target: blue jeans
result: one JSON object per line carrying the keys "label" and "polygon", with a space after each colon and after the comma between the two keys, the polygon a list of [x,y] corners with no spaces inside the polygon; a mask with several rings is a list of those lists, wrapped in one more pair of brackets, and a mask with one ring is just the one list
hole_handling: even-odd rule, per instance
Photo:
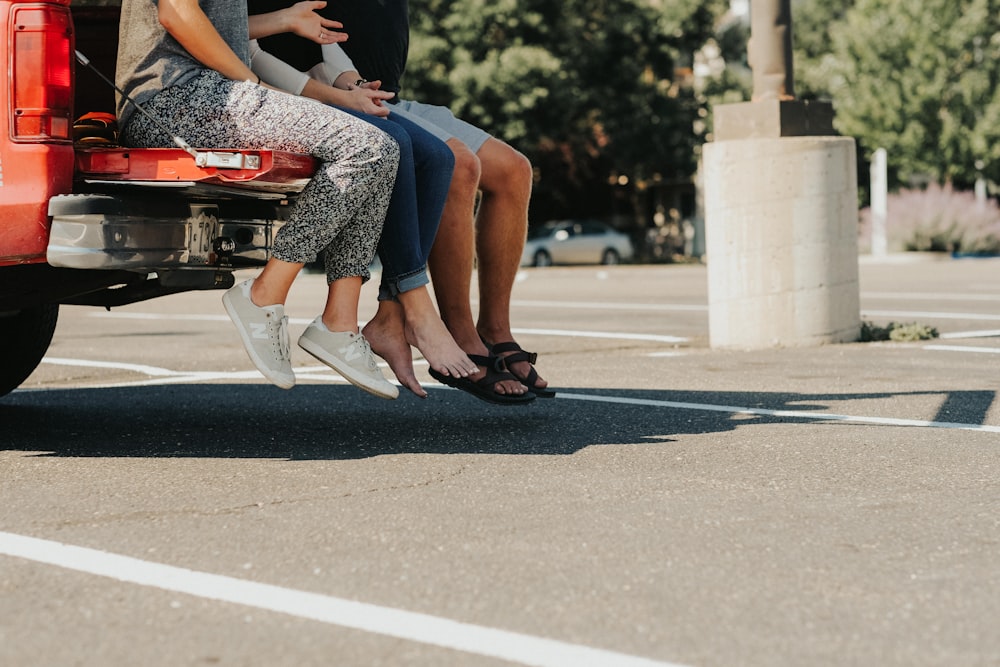
{"label": "blue jeans", "polygon": [[414,123],[395,114],[382,118],[347,109],[340,109],[376,126],[394,138],[400,146],[400,159],[395,183],[377,252],[382,265],[382,275],[378,300],[392,299],[399,294],[428,284],[427,260],[437,232],[454,169],[454,155],[446,144]]}

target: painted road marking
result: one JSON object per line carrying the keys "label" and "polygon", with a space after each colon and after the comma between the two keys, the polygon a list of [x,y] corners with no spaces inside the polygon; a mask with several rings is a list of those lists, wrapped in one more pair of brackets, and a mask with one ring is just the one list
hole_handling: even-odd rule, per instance
{"label": "painted road marking", "polygon": [[[110,383],[85,383],[75,384],[73,388],[114,388],[164,385],[191,382],[206,382],[216,380],[255,380],[264,377],[256,370],[222,372],[218,371],[177,371],[153,366],[116,362],[110,362],[52,357],[44,357],[41,362],[56,365],[84,367],[131,371],[148,375],[157,379],[138,380]],[[324,365],[292,368],[298,379],[309,379],[344,384],[350,383],[330,368]],[[427,363],[423,360],[414,360],[414,367]],[[388,363],[382,362],[380,366],[388,369]]]}
{"label": "painted road marking", "polygon": [[[528,307],[536,307],[572,309],[618,310],[639,311],[685,311],[704,312],[708,311],[708,305],[676,304],[607,303],[556,301],[515,301],[512,305]],[[861,314],[866,317],[950,319],[993,321],[1000,321],[1000,314],[991,314],[933,311],[907,311],[862,309]],[[89,314],[93,317],[156,320],[222,321],[229,322],[228,316],[223,315],[204,315],[100,311]],[[290,318],[290,324],[309,324],[312,320],[303,318]],[[518,331],[527,333],[535,330],[523,329]],[[576,335],[586,335],[585,331]],[[561,335],[556,333],[546,335]]]}
{"label": "painted road marking", "polygon": [[[748,415],[786,417],[816,421],[836,421],[901,426],[910,426],[992,432],[1000,433],[1000,426],[875,417],[803,411],[775,410],[735,406],[589,395],[559,392],[557,398],[666,408],[729,413],[737,415]],[[113,388],[145,386],[224,379],[257,379],[261,377],[258,371],[188,373],[155,367],[149,367],[156,371],[154,379],[117,383],[77,385],[73,388]],[[134,371],[138,366],[134,364],[123,364],[115,362],[96,362],[88,360],[80,360],[82,365],[90,367],[122,368]],[[426,384],[424,388],[442,390],[457,390],[438,384]],[[56,358],[50,362],[71,366],[73,359]],[[314,378],[345,383],[339,376],[318,376]],[[49,389],[42,388],[22,391],[45,391]],[[310,367],[310,371],[326,367]],[[42,363],[51,361],[47,356]],[[965,351],[971,348],[957,348]]]}
{"label": "painted road marking", "polygon": [[958,301],[1000,301],[1000,294],[943,293],[921,293],[899,292],[861,292],[861,298],[886,299],[897,301],[906,300]]}
{"label": "painted road marking", "polygon": [[658,304],[609,302],[584,302],[537,300],[517,300],[511,302],[511,306],[526,307],[559,308],[594,310],[621,310],[644,311],[683,311],[704,312],[708,310],[708,306],[703,304]]}
{"label": "painted road marking", "polygon": [[748,415],[802,419],[813,421],[834,421],[884,425],[950,429],[1000,433],[1000,426],[942,422],[920,420],[874,417],[805,411],[785,410],[777,410],[732,406],[644,399],[637,399],[594,395],[574,394],[559,392],[557,398],[586,401],[678,409],[728,413],[736,415]]}
{"label": "painted road marking", "polygon": [[1000,337],[1000,329],[994,330],[987,330],[958,332],[952,332],[940,334],[939,338],[944,339],[960,339],[973,338],[996,337]]}
{"label": "painted road marking", "polygon": [[[511,331],[516,334],[527,334],[568,337],[580,337],[625,340],[635,340],[672,343],[679,343],[688,342],[687,338],[668,335],[571,330],[551,329],[520,329],[516,328]],[[92,317],[113,317],[125,319],[210,321],[229,322],[229,318],[224,315],[184,315],[120,312],[116,313],[100,312],[91,314]],[[294,324],[309,324],[313,320],[300,318],[290,318],[289,323]]]}
{"label": "painted road marking", "polygon": [[923,349],[928,350],[977,353],[1000,354],[1000,348],[961,346],[939,345],[924,345]]}
{"label": "painted road marking", "polygon": [[536,667],[681,667],[675,663],[668,663],[615,652],[471,624],[434,616],[208,573],[142,560],[98,550],[4,532],[0,532],[0,554],[140,585],[228,603],[232,603],[368,632]]}
{"label": "painted road marking", "polygon": [[512,333],[534,335],[570,337],[578,337],[623,340],[648,341],[668,343],[682,343],[687,342],[688,338],[668,335],[627,333],[623,332],[608,332],[529,328],[512,328]]}
{"label": "painted road marking", "polygon": [[862,310],[863,315],[871,317],[904,318],[939,319],[953,319],[970,320],[993,321],[1000,321],[1000,314],[963,313],[955,312],[908,311],[876,310]]}

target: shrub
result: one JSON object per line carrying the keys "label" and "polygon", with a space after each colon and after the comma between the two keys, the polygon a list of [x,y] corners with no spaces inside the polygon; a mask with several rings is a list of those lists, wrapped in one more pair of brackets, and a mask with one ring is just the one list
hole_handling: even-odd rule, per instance
{"label": "shrub", "polygon": [[[1000,254],[1000,210],[994,200],[988,198],[985,203],[977,201],[973,192],[955,191],[950,184],[943,186],[933,184],[924,190],[903,190],[889,195],[886,228],[889,251],[934,251],[981,254]],[[859,231],[859,245],[863,251],[870,251],[872,215],[870,207],[861,211]]]}
{"label": "shrub", "polygon": [[891,322],[884,327],[878,326],[870,322],[864,321],[861,327],[860,342],[889,341],[906,342],[936,338],[940,335],[937,329],[929,326],[915,323],[899,323]]}

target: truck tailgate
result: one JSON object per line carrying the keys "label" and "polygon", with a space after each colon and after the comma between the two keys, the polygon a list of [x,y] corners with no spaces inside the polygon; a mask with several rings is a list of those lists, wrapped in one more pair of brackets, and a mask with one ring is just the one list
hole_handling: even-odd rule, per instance
{"label": "truck tailgate", "polygon": [[283,151],[235,149],[217,150],[210,152],[222,162],[239,164],[240,168],[198,166],[191,155],[178,148],[81,148],[76,149],[75,178],[84,183],[117,183],[179,185],[203,184],[248,190],[254,192],[287,193],[300,193],[315,171],[320,162],[311,156]]}

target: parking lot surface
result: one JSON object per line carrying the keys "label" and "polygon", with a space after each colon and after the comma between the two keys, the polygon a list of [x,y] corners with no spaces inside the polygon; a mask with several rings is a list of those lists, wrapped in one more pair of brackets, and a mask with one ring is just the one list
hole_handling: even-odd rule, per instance
{"label": "parking lot surface", "polygon": [[[1000,665],[1000,403],[1000,260],[911,255],[861,263],[862,318],[872,323],[915,322],[938,329],[937,339],[747,351],[711,350],[704,265],[525,268],[514,291],[514,322],[521,345],[539,353],[538,370],[560,394],[520,408],[492,406],[432,381],[417,361],[431,396],[384,401],[361,392],[293,346],[298,385],[289,392],[270,386],[252,369],[215,292],[174,296],[113,310],[65,307],[48,358],[22,388],[0,402],[0,665],[622,665]],[[315,315],[326,293],[322,276],[303,275],[288,301],[293,340]],[[374,313],[374,286],[367,285],[362,316]]]}

